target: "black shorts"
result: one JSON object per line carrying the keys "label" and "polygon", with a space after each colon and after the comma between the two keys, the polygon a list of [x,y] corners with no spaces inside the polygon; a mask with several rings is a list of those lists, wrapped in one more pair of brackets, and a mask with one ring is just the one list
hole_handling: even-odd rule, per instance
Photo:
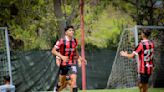
{"label": "black shorts", "polygon": [[139,78],[139,82],[145,84],[147,84],[149,80],[150,76],[151,75],[145,74],[140,74]]}
{"label": "black shorts", "polygon": [[60,66],[60,70],[59,70],[61,75],[68,75],[73,74],[77,74],[77,67],[74,65],[70,66]]}

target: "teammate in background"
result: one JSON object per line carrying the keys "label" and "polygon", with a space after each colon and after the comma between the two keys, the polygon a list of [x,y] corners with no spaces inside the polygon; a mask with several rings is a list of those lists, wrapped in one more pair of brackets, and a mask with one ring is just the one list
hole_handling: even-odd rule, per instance
{"label": "teammate in background", "polygon": [[139,63],[138,61],[139,65],[138,69],[139,75],[139,79],[138,86],[140,90],[140,92],[148,92],[148,82],[149,78],[151,75],[153,71],[153,65],[154,67],[153,62],[154,47],[154,43],[149,40],[148,37],[150,36],[151,32],[148,30],[144,29],[141,33],[142,40],[141,41],[133,52],[134,53],[128,54],[127,51],[122,51],[121,50],[120,55],[128,58],[133,58],[136,54],[139,58]]}
{"label": "teammate in background", "polygon": [[11,84],[10,83],[10,76],[4,76],[4,80],[5,84],[1,86],[0,87],[0,92],[15,92],[15,86]]}
{"label": "teammate in background", "polygon": [[[66,80],[66,76],[69,75],[71,83],[71,85],[70,92],[77,92],[76,77],[77,79],[77,69],[76,65],[77,61],[75,58],[76,55],[78,59],[78,60],[82,61],[82,58],[80,57],[76,48],[77,48],[77,44],[78,44],[76,39],[74,37],[74,30],[73,26],[67,26],[65,29],[65,37],[60,39],[59,42],[58,40],[52,50],[52,53],[57,56],[61,58],[60,69],[60,75],[59,79],[60,83],[60,87],[59,87],[58,91],[60,91],[64,88],[61,87],[64,87],[65,81]],[[56,50],[59,49],[59,52]]]}

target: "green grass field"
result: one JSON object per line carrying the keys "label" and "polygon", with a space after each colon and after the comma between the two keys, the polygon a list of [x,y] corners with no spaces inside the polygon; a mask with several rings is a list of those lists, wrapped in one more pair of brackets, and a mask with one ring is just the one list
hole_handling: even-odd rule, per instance
{"label": "green grass field", "polygon": [[[124,89],[111,89],[97,90],[88,90],[84,91],[85,92],[139,92],[139,89],[137,88],[126,88]],[[149,88],[148,92],[164,92],[164,88]],[[64,92],[70,92],[68,91],[61,91]],[[79,92],[83,92],[83,91],[79,90],[81,91],[77,91]]]}
{"label": "green grass field", "polygon": [[[126,89],[111,89],[107,90],[109,89],[103,90],[88,90],[85,92],[139,92],[139,89],[135,88],[130,88]],[[164,88],[151,88],[147,91],[150,92],[164,92]],[[82,92],[82,91],[81,90],[81,92]]]}
{"label": "green grass field", "polygon": [[[99,90],[101,89],[93,90],[88,90],[84,91],[80,90],[77,92],[139,92],[139,89],[137,88],[126,88],[122,89],[109,89]],[[148,92],[164,92],[164,88],[149,88]],[[54,92],[52,91],[36,91],[39,92]],[[63,92],[69,92],[68,88],[67,91],[65,90],[61,91]]]}

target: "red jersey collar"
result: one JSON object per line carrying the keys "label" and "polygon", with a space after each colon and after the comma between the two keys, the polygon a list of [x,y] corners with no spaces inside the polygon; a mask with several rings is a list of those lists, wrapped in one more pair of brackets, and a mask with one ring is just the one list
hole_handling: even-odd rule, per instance
{"label": "red jersey collar", "polygon": [[143,42],[150,41],[148,39],[146,40],[141,40],[141,42]]}

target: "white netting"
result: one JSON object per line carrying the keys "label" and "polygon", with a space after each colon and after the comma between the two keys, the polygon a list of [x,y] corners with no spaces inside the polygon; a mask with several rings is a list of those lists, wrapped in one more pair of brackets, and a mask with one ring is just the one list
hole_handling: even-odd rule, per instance
{"label": "white netting", "polygon": [[120,56],[119,53],[121,50],[125,50],[131,52],[134,45],[134,44],[131,42],[135,40],[133,39],[131,30],[127,29],[129,30],[123,30],[119,44],[119,47],[118,47],[115,59],[113,63],[112,70],[109,78],[108,81],[107,87],[110,88],[115,88],[130,87],[134,86],[137,78],[136,77],[137,75],[136,70],[137,72],[136,66],[136,62],[131,62],[134,60],[130,60],[126,58]]}
{"label": "white netting", "polygon": [[[127,29],[122,31],[122,33],[119,44],[115,58],[112,68],[112,70],[108,80],[107,87],[108,88],[117,88],[132,87],[136,86],[137,82],[137,63],[133,61],[136,61],[136,59],[129,59],[120,56],[120,51],[125,50],[123,51],[128,51],[130,54],[134,49],[135,47],[141,39],[140,35],[138,35],[143,28],[147,28],[151,30],[152,32],[152,33],[149,39],[154,41],[155,45],[155,58],[154,62],[156,66],[155,71],[154,69],[153,79],[151,76],[150,81],[150,83],[156,85],[155,82],[157,80],[157,76],[159,72],[164,71],[164,67],[163,69],[164,64],[162,64],[163,56],[164,46],[164,37],[160,37],[163,36],[164,27],[158,26],[136,26],[133,28]],[[160,80],[162,80],[163,82],[164,78]],[[158,86],[158,83],[157,84]]]}

